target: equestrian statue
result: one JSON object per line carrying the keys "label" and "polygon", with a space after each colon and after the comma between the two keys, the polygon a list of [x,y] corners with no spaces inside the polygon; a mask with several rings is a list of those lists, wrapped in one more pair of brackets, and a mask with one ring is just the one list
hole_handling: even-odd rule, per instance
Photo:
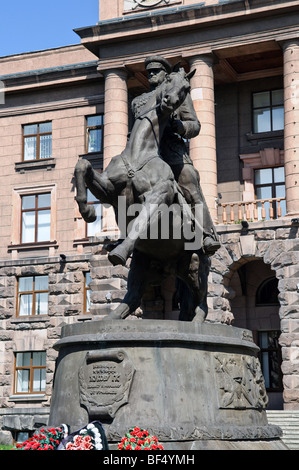
{"label": "equestrian statue", "polygon": [[[158,56],[150,56],[145,63],[151,90],[132,101],[132,109],[135,120],[124,151],[113,158],[102,173],[97,173],[87,159],[80,159],[75,167],[76,197],[80,213],[86,222],[93,222],[96,218],[94,206],[87,204],[87,187],[101,203],[113,205],[117,222],[123,214],[123,206],[120,213],[120,201],[125,201],[126,221],[125,234],[114,244],[107,244],[108,258],[113,265],[125,265],[129,257],[131,257],[127,286],[127,292],[123,300],[114,311],[109,314],[108,319],[123,319],[132,314],[140,307],[143,295],[148,285],[161,281],[171,273],[175,275],[177,280],[177,295],[180,307],[180,321],[204,321],[207,314],[207,282],[210,265],[210,257],[219,248],[220,244],[201,189],[199,175],[188,154],[185,140],[197,136],[200,130],[200,125],[195,112],[190,94],[190,80],[196,70],[188,73],[178,64],[173,68],[166,59]],[[141,208],[136,216],[131,209],[137,205]],[[167,237],[165,237],[165,219],[168,225]],[[166,208],[176,208],[171,214]]]}

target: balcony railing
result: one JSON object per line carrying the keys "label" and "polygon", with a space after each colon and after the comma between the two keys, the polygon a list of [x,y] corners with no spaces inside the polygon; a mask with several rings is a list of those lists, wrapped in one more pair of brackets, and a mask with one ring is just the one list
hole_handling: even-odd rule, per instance
{"label": "balcony railing", "polygon": [[222,222],[220,217],[219,223],[228,224],[240,223],[243,221],[253,222],[278,219],[285,215],[285,198],[272,198],[270,199],[262,199],[251,201],[241,201],[225,203],[220,203],[219,205],[222,209],[222,214],[219,215],[222,217]]}

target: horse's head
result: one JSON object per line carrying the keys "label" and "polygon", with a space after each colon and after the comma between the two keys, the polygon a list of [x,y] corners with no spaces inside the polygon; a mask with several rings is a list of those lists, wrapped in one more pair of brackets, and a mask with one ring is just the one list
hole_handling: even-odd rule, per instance
{"label": "horse's head", "polygon": [[164,81],[160,87],[159,99],[160,103],[160,109],[162,113],[170,113],[177,109],[183,102],[190,91],[190,80],[194,74],[195,70],[187,74],[183,68],[181,68],[177,71],[174,71],[167,75]]}

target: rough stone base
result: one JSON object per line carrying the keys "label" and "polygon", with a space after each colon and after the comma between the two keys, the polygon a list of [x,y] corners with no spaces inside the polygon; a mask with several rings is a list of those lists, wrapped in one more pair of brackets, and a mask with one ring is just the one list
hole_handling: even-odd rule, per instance
{"label": "rough stone base", "polygon": [[279,427],[268,424],[265,410],[267,399],[259,362],[256,356],[257,350],[250,331],[226,325],[156,320],[138,320],[114,321],[102,320],[64,326],[61,339],[55,346],[59,351],[49,422],[50,425],[69,424],[73,432],[96,418],[102,422],[112,449],[132,427],[139,426],[157,437],[166,450],[267,449],[286,448],[280,440],[281,431]]}
{"label": "rough stone base", "polygon": [[[230,451],[239,450],[243,451],[250,450],[256,451],[263,450],[267,451],[282,450],[289,450],[285,444],[279,439],[268,440],[239,441],[219,440],[208,440],[188,441],[184,442],[180,441],[174,442],[161,442],[165,451],[198,451],[202,450],[213,451],[224,451],[226,450]],[[110,443],[109,450],[117,450],[117,444]]]}

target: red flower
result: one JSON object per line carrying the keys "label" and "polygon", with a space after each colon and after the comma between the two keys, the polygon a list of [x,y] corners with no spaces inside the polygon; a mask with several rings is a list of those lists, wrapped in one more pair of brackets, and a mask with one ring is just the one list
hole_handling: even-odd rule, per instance
{"label": "red flower", "polygon": [[158,438],[150,435],[148,431],[142,429],[137,426],[129,430],[121,440],[121,441],[118,445],[118,450],[155,450],[159,449],[164,450],[163,446],[158,442]]}

